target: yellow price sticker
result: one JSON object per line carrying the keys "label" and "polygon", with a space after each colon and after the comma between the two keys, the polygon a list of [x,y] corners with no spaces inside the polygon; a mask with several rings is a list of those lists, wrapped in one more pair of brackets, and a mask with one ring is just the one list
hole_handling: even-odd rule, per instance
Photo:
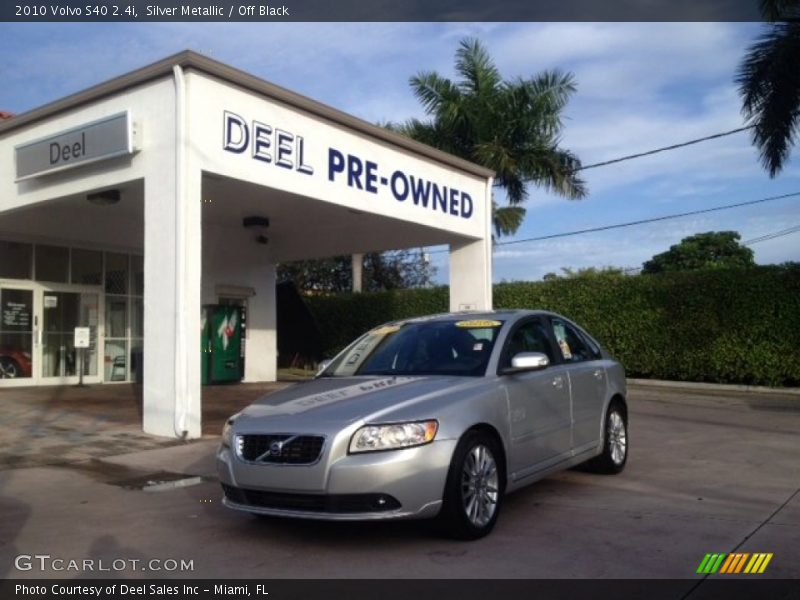
{"label": "yellow price sticker", "polygon": [[459,321],[455,323],[455,326],[463,328],[487,328],[500,327],[502,324],[502,322],[494,320],[471,320]]}
{"label": "yellow price sticker", "polygon": [[398,325],[388,325],[375,329],[370,332],[373,335],[386,335],[397,332],[401,327]]}

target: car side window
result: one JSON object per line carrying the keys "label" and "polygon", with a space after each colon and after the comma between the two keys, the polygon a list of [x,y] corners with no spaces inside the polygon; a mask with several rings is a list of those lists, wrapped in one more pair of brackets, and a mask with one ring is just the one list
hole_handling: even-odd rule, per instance
{"label": "car side window", "polygon": [[552,349],[545,327],[539,319],[536,319],[523,324],[514,331],[507,341],[500,367],[506,368],[511,366],[511,359],[517,354],[523,352],[538,352],[546,355],[552,364],[554,360]]}
{"label": "car side window", "polygon": [[591,360],[598,360],[602,359],[602,352],[598,344],[589,334],[582,330],[578,330],[581,335],[581,339],[586,343],[591,355]]}
{"label": "car side window", "polygon": [[564,361],[567,362],[578,362],[590,360],[594,360],[595,356],[578,332],[569,324],[562,320],[557,318],[551,319],[554,335]]}

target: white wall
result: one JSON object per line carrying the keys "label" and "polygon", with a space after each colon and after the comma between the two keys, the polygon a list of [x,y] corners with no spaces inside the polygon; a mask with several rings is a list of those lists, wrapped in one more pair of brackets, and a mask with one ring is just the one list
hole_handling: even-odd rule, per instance
{"label": "white wall", "polygon": [[[5,134],[0,143],[0,212],[29,207],[56,198],[84,195],[87,191],[111,187],[133,180],[144,180],[144,252],[145,256],[143,429],[148,433],[172,437],[199,437],[201,432],[199,333],[200,303],[201,240],[200,171],[196,155],[187,139],[179,139],[176,118],[176,89],[173,77],[166,77]],[[139,128],[139,152],[135,155],[110,160],[20,182],[14,183],[14,146],[79,126],[128,109]],[[70,228],[70,222],[61,222],[61,227]]]}
{"label": "white wall", "polygon": [[165,128],[156,153],[161,163],[146,174],[144,199],[145,205],[144,382],[143,396],[144,430],[155,435],[195,438],[201,435],[200,341],[201,223],[201,174],[188,137],[189,101],[181,80],[172,79],[170,88],[157,99],[162,114],[171,117],[171,122]]}
{"label": "white wall", "polygon": [[492,310],[491,262],[491,240],[479,240],[450,246],[450,263],[449,267],[450,279],[449,297],[450,303],[450,311],[473,310]]}
{"label": "white wall", "polygon": [[[8,132],[0,137],[0,213],[55,198],[85,193],[86,191],[107,188],[125,182],[143,178],[152,169],[158,170],[173,147],[174,141],[173,112],[164,108],[170,105],[173,92],[171,78],[151,82],[127,91],[124,95],[108,97],[56,116]],[[59,133],[129,109],[134,120],[140,124],[140,152],[132,156],[113,159],[15,183],[15,146]]]}

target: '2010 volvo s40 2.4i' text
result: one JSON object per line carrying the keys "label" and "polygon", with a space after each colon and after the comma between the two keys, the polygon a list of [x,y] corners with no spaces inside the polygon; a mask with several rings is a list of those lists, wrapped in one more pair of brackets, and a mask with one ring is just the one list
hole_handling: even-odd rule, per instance
{"label": "'2010 volvo s40 2.4i' text", "polygon": [[495,311],[483,313],[454,313],[397,321],[370,330],[335,357],[313,380],[265,396],[227,421],[218,453],[218,468],[226,506],[257,514],[335,520],[361,520],[438,517],[454,537],[477,539],[493,529],[505,494],[560,470],[585,462],[597,472],[618,473],[625,467],[628,449],[625,370],[587,332],[563,316],[541,311]]}

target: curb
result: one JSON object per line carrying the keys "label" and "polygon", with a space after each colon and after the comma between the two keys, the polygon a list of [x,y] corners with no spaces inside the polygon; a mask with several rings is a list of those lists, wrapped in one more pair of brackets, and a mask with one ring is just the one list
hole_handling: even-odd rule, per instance
{"label": "curb", "polygon": [[627,381],[629,385],[644,387],[665,388],[718,394],[723,393],[752,394],[778,396],[787,396],[800,398],[800,388],[795,387],[777,388],[762,386],[727,384],[719,384],[700,382],[691,382],[629,378]]}
{"label": "curb", "polygon": [[771,388],[763,386],[754,386],[654,380],[628,379],[628,391],[640,400],[676,405],[685,405],[728,410],[734,407],[747,410],[758,410],[800,412],[800,388]]}

